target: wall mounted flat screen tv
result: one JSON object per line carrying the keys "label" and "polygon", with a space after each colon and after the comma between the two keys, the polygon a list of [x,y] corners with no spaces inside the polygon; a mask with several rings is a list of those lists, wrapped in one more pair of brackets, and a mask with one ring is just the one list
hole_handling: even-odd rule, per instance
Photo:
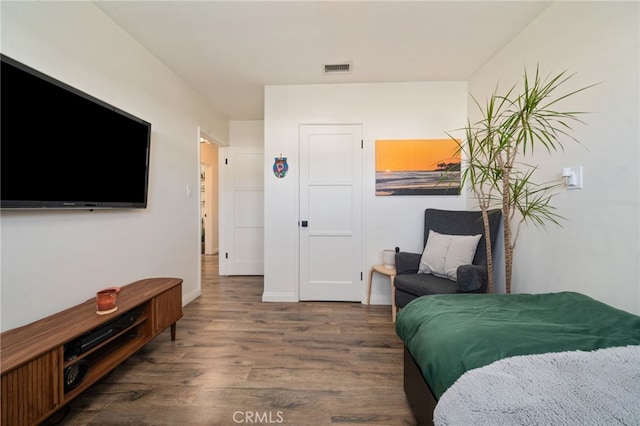
{"label": "wall mounted flat screen tv", "polygon": [[2,54],[0,76],[0,193],[2,209],[54,209],[147,208],[151,124],[12,59]]}

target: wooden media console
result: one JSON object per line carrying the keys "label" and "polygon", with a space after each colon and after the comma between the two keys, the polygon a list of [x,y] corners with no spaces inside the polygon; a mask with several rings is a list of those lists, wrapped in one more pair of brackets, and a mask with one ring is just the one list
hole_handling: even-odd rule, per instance
{"label": "wooden media console", "polygon": [[152,278],[138,281],[122,287],[117,299],[117,311],[106,315],[97,315],[95,298],[30,324],[0,333],[1,353],[1,425],[35,425],[47,418],[120,364],[167,328],[171,326],[171,339],[175,341],[176,321],[182,317],[182,278]]}

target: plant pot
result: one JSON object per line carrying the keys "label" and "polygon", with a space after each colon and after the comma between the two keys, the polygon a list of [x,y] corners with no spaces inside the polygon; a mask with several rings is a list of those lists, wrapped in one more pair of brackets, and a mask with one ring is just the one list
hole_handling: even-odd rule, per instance
{"label": "plant pot", "polygon": [[97,313],[100,314],[110,313],[117,310],[116,302],[118,291],[117,289],[111,288],[112,289],[107,289],[97,292],[96,297]]}

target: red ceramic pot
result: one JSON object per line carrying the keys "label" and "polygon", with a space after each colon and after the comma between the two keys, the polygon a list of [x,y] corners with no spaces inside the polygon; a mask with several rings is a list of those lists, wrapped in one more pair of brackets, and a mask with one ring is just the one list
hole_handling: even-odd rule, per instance
{"label": "red ceramic pot", "polygon": [[96,297],[97,309],[99,312],[111,310],[116,307],[116,300],[118,291],[114,289],[106,289],[98,292]]}

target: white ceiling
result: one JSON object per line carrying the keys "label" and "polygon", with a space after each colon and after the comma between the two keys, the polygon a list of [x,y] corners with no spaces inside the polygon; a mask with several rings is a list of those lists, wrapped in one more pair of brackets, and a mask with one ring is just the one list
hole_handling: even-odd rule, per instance
{"label": "white ceiling", "polygon": [[[223,115],[232,120],[263,119],[263,89],[264,85],[295,84],[465,80],[539,15],[552,2],[546,1],[352,1],[163,1],[93,1],[101,10],[203,96]],[[352,63],[352,73],[339,75],[323,75],[323,64]]]}

